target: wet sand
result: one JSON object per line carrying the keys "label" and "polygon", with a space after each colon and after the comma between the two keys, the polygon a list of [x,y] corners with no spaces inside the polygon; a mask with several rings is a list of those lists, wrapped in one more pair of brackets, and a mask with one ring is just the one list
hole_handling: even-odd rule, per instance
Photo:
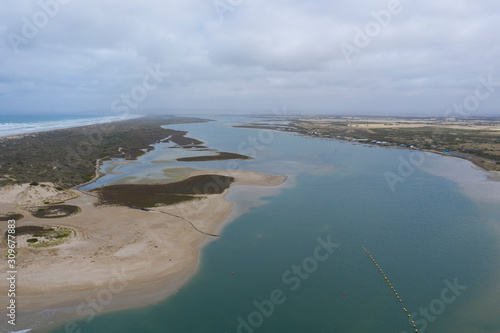
{"label": "wet sand", "polygon": [[500,172],[496,171],[486,171],[478,167],[470,161],[449,156],[445,156],[434,153],[425,153],[425,161],[419,168],[428,173],[438,176],[446,178],[458,184],[463,193],[475,201],[479,201],[491,203],[500,203]]}
{"label": "wet sand", "polygon": [[[18,324],[16,330],[31,328],[32,323],[41,321],[48,325],[41,331],[52,329],[69,320],[86,320],[97,314],[123,309],[140,307],[159,302],[177,290],[196,271],[201,244],[206,244],[207,238],[218,239],[199,232],[182,218],[189,220],[198,229],[211,234],[232,214],[232,203],[224,199],[230,190],[226,190],[221,194],[212,194],[203,199],[170,206],[153,208],[153,212],[117,206],[95,206],[97,198],[82,194],[72,194],[78,197],[65,203],[81,207],[81,213],[66,218],[54,219],[37,219],[24,210],[21,205],[35,205],[53,195],[72,195],[52,191],[49,186],[44,189],[45,193],[34,195],[34,191],[40,192],[40,187],[9,188],[0,188],[0,213],[15,212],[22,213],[26,218],[17,222],[17,226],[42,225],[60,226],[73,229],[77,234],[67,242],[54,247],[37,249],[28,248],[25,242],[20,242],[17,258],[18,274],[17,288]],[[286,176],[272,176],[242,171],[220,171],[209,170],[193,172],[190,176],[212,174],[217,174],[236,178],[233,185],[278,186],[286,180]],[[7,290],[7,280],[0,280],[0,289]],[[0,231],[4,234],[7,222],[0,222]],[[7,296],[1,295],[1,305],[7,304]],[[7,262],[2,260],[1,269],[7,271]],[[7,248],[2,243],[2,252]]]}

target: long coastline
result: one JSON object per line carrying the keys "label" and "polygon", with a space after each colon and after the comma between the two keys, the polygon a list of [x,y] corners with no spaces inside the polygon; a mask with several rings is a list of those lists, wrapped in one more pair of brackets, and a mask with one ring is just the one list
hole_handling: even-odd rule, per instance
{"label": "long coastline", "polygon": [[[57,253],[48,253],[27,264],[27,286],[19,299],[20,305],[27,310],[20,313],[22,319],[43,320],[47,325],[35,332],[51,331],[65,321],[69,325],[78,325],[80,320],[91,320],[92,309],[88,299],[97,299],[100,295],[106,304],[106,291],[112,291],[112,302],[105,305],[98,303],[93,313],[97,315],[113,311],[141,307],[159,302],[178,290],[197,270],[199,262],[199,251],[211,238],[196,233],[185,223],[176,219],[171,219],[158,212],[143,212],[120,207],[94,207],[95,199],[81,195],[66,202],[82,207],[82,212],[78,215],[63,219],[55,220],[54,224],[70,226],[78,231],[78,236],[70,242],[57,248]],[[205,230],[217,233],[234,217],[234,205],[227,200],[228,190],[222,194],[212,196],[205,201],[179,204],[165,209],[173,214],[184,216]],[[189,176],[215,174],[233,176],[236,180],[235,185],[244,187],[250,185],[275,186],[278,190],[286,178],[246,172],[230,172],[219,170],[194,171]],[[26,183],[10,193],[0,189],[0,212],[19,209],[19,197],[24,200],[21,204],[29,204],[28,199],[30,193],[34,198],[32,202],[41,202],[52,194],[34,193]],[[45,220],[30,217],[29,221],[43,224],[50,224]],[[454,159],[441,158],[454,166],[460,164]],[[44,279],[54,288],[41,289]],[[474,167],[469,165],[453,173],[461,173]],[[164,251],[159,255],[153,255],[160,247]],[[480,188],[481,179],[472,179]],[[463,179],[455,177],[454,181],[460,183]],[[117,269],[109,275],[111,267]],[[91,271],[88,275],[84,274],[85,270]],[[124,284],[125,288],[116,293]],[[99,253],[95,257],[95,248]],[[436,159],[440,156],[432,154]],[[173,238],[166,238],[167,234]]]}
{"label": "long coastline", "polygon": [[[54,183],[40,183],[43,187],[26,184],[17,184],[0,187],[0,213],[14,212],[23,214],[26,218],[17,222],[17,226],[40,225],[66,227],[75,231],[75,236],[65,243],[51,248],[32,249],[27,246],[26,239],[20,238],[18,252],[18,268],[21,278],[18,283],[18,302],[19,320],[16,329],[31,329],[35,324],[37,332],[49,332],[65,323],[72,328],[79,321],[91,320],[95,315],[113,311],[140,307],[156,303],[166,298],[177,290],[197,271],[200,251],[210,237],[199,232],[177,216],[190,221],[200,229],[209,232],[220,232],[222,226],[227,224],[228,218],[234,219],[237,215],[232,209],[233,204],[226,199],[228,189],[221,194],[207,195],[205,199],[157,208],[147,212],[117,206],[95,206],[98,199],[77,191],[77,187],[63,191],[58,190]],[[226,175],[235,178],[234,186],[247,186],[278,187],[285,182],[287,176],[273,176],[244,171],[200,170],[188,176],[213,175]],[[42,205],[48,201],[63,202],[79,207],[82,211],[77,215],[59,219],[43,219],[30,216],[24,208]],[[99,172],[100,159],[96,159],[96,175],[87,184],[94,181],[103,175]],[[6,287],[6,281],[1,281],[0,288]],[[2,222],[0,233],[6,231]],[[88,303],[92,298],[98,303]]]}
{"label": "long coastline", "polygon": [[[105,305],[100,313],[143,306],[159,302],[175,291],[196,272],[201,245],[209,237],[196,231],[182,220],[159,213],[158,210],[181,216],[195,223],[198,228],[213,233],[232,213],[232,203],[225,199],[227,191],[220,195],[212,195],[204,200],[156,209],[152,213],[120,207],[94,207],[95,198],[80,195],[66,203],[81,207],[82,212],[76,216],[50,221],[30,217],[25,221],[41,225],[55,225],[73,228],[77,234],[70,242],[50,249],[32,250],[24,247],[22,241],[18,257],[19,272],[22,277],[18,286],[20,293],[18,300],[21,313],[27,313],[56,310],[51,321],[83,320],[88,319],[92,312],[86,300],[104,295],[111,289],[120,289],[120,285],[124,286],[123,290],[113,294],[112,302]],[[230,174],[237,179],[234,185],[277,186],[285,182],[286,176],[272,176],[239,171]],[[4,189],[0,206],[1,211],[17,211],[17,202],[5,203],[7,197],[19,197],[13,188],[9,194]],[[199,171],[197,175],[214,173]],[[6,287],[3,280],[0,287]],[[25,225],[24,220],[17,225]]]}
{"label": "long coastline", "polygon": [[129,160],[133,160],[153,149],[152,145],[172,136],[182,137],[186,132],[172,130],[159,126],[195,122],[207,122],[207,119],[166,116],[150,116],[140,118],[93,125],[26,134],[13,137],[0,137],[0,144],[2,145],[0,169],[0,186],[12,184],[16,182],[26,183],[47,181],[55,183],[64,188],[69,188],[91,180],[94,176],[95,164],[98,159],[113,158],[121,158]]}

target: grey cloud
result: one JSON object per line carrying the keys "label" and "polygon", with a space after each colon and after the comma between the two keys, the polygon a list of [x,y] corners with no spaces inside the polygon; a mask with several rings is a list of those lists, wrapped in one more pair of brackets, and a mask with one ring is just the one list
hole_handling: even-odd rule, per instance
{"label": "grey cloud", "polygon": [[[162,70],[171,74],[141,104],[141,108],[272,109],[287,105],[289,109],[303,109],[340,113],[358,112],[375,114],[392,113],[441,114],[452,103],[459,102],[476,87],[479,76],[493,75],[500,82],[500,19],[500,3],[494,0],[476,1],[401,0],[402,10],[391,18],[389,23],[347,62],[340,46],[342,42],[354,45],[357,28],[364,30],[367,23],[375,21],[373,14],[387,9],[391,0],[329,1],[243,0],[220,19],[210,0],[170,1],[147,0],[140,2],[128,0],[116,1],[71,1],[59,6],[57,14],[14,52],[8,37],[14,33],[22,37],[22,28],[41,8],[38,1],[18,2],[3,2],[0,6],[0,35],[4,39],[0,44],[0,112],[59,111],[77,112],[94,109],[109,110],[112,100],[127,93],[145,77],[147,66],[161,65]],[[499,91],[481,105],[477,113],[498,114]],[[40,0],[46,4],[62,0]]]}

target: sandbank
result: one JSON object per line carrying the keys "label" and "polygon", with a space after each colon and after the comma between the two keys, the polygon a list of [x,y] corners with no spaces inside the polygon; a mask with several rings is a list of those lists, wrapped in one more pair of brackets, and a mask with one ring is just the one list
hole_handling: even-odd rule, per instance
{"label": "sandbank", "polygon": [[496,171],[485,171],[474,164],[470,161],[450,156],[444,156],[436,153],[426,152],[425,155],[425,162],[418,168],[428,173],[446,178],[458,184],[461,191],[473,200],[479,202],[484,202],[500,204],[500,172]]}
{"label": "sandbank", "polygon": [[[44,187],[24,185],[11,186],[0,188],[0,213],[14,212],[23,214],[26,218],[17,222],[17,226],[44,225],[66,227],[76,231],[76,235],[65,243],[54,247],[37,249],[29,248],[24,241],[18,249],[17,262],[18,279],[17,284],[17,298],[18,320],[16,330],[32,328],[35,322],[43,325],[35,331],[49,331],[71,320],[79,321],[91,318],[89,300],[97,301],[98,314],[122,309],[135,308],[157,303],[176,291],[196,271],[199,258],[199,249],[207,238],[218,239],[199,232],[179,216],[192,222],[198,229],[208,233],[221,232],[216,228],[230,216],[235,217],[232,210],[232,203],[225,199],[230,189],[221,194],[208,195],[202,200],[155,208],[151,212],[117,206],[95,206],[97,198],[75,191],[58,191],[48,184]],[[69,217],[57,219],[38,219],[29,214],[24,208],[53,200],[69,199],[65,203],[81,207],[81,213]],[[230,176],[235,178],[234,185],[277,186],[286,181],[286,176],[275,176],[243,171],[229,171]],[[228,175],[228,171],[206,170],[193,172],[189,175],[205,175],[209,174]],[[0,289],[8,290],[7,280],[0,280]],[[0,222],[0,232],[5,234],[7,222]],[[2,259],[1,270],[7,271],[7,262]],[[6,304],[7,298],[2,295],[1,304]],[[7,247],[3,241],[1,251],[5,251]]]}

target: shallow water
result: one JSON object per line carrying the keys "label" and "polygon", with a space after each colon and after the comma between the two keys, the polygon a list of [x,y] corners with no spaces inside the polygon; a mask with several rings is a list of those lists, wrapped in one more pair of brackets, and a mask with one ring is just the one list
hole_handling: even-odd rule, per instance
{"label": "shallow water", "polygon": [[[168,126],[189,131],[188,135],[204,141],[210,148],[253,156],[251,161],[220,161],[153,164],[154,160],[169,160],[188,153],[158,145],[156,150],[140,158],[140,164],[121,165],[114,170],[124,173],[101,178],[97,186],[128,176],[163,178],[165,168],[190,167],[205,169],[240,169],[271,174],[285,174],[293,176],[279,194],[265,198],[266,204],[252,208],[223,229],[221,238],[203,248],[199,272],[174,295],[157,305],[99,316],[89,323],[83,321],[76,323],[81,332],[378,332],[415,332],[408,322],[408,313],[412,313],[419,332],[500,332],[499,305],[500,247],[500,209],[497,203],[479,201],[467,196],[457,182],[427,171],[443,166],[431,158],[421,159],[421,164],[407,170],[399,168],[403,160],[415,160],[415,153],[406,150],[379,148],[277,132],[230,127],[244,118],[220,118],[217,122]],[[366,247],[388,278],[403,302],[399,302],[392,289],[361,246]],[[242,206],[249,206],[241,186],[228,197]],[[402,178],[392,190],[385,177],[388,171]],[[329,239],[337,245],[316,250]],[[450,289],[449,284],[463,286]]]}

